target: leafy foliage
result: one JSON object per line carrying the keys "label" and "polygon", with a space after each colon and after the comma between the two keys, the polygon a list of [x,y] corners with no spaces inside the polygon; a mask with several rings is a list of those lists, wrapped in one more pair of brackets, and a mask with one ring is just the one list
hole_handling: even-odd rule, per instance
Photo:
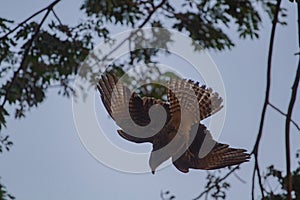
{"label": "leafy foliage", "polygon": [[[268,195],[263,199],[261,200],[272,200],[287,199],[287,188],[286,184],[287,178],[286,176],[282,175],[282,171],[279,170],[274,167],[274,165],[272,165],[267,168],[267,172],[265,176],[264,177],[265,182],[268,183],[265,188],[269,187],[268,191],[266,191]],[[292,177],[293,191],[294,195],[293,200],[299,200],[300,198],[300,161],[298,161],[298,166],[292,173]],[[269,183],[271,180],[272,182],[272,180],[276,183],[274,189]],[[296,157],[299,158],[298,154],[297,152]]]}
{"label": "leafy foliage", "polygon": [[3,186],[0,182],[0,199],[3,200],[14,200],[15,198],[15,197],[8,193],[5,186]]}
{"label": "leafy foliage", "polygon": [[225,182],[220,181],[221,177],[219,176],[217,176],[213,173],[208,173],[207,177],[205,178],[208,180],[206,185],[205,188],[206,189],[213,188],[213,190],[212,190],[205,195],[210,195],[212,199],[225,199],[226,197],[226,189],[227,191],[230,187],[230,185],[228,182],[224,181]]}
{"label": "leafy foliage", "polygon": [[82,6],[81,7],[82,11],[83,9],[87,15],[88,16],[93,16],[109,23],[113,23],[115,24],[119,23],[123,25],[124,24],[134,26],[138,20],[142,18],[144,14],[146,9],[149,9],[149,6],[154,4],[153,3],[145,1],[141,1],[127,0],[123,1],[113,0],[109,1],[95,0],[86,0]]}
{"label": "leafy foliage", "polygon": [[1,143],[0,148],[0,153],[1,153],[3,152],[3,148],[4,146],[5,150],[9,151],[11,146],[13,145],[13,142],[9,140],[9,136],[7,134],[4,138],[1,134],[0,137],[0,145]]}
{"label": "leafy foliage", "polygon": [[171,191],[165,191],[164,193],[162,190],[160,196],[162,200],[173,200],[177,198],[169,192]]}

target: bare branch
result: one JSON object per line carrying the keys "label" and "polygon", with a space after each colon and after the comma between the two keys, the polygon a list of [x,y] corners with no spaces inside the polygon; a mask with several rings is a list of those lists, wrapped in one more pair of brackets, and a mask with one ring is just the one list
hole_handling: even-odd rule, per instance
{"label": "bare branch", "polygon": [[[286,157],[287,185],[287,198],[288,200],[292,200],[292,187],[291,166],[290,146],[290,123],[293,110],[296,99],[297,93],[300,77],[300,55],[299,57],[298,66],[294,82],[292,88],[292,92],[288,109],[286,117],[285,130],[285,141]],[[300,2],[297,2],[298,20],[298,43],[300,49]]]}
{"label": "bare branch", "polygon": [[256,199],[254,197],[255,192],[254,194],[255,184],[255,175],[257,174],[259,186],[262,198],[263,200],[265,196],[264,195],[264,188],[262,183],[262,179],[259,166],[258,163],[258,158],[257,154],[254,154],[255,161],[253,170],[252,183],[251,192],[252,200]]}
{"label": "bare branch", "polygon": [[270,90],[271,82],[271,76],[272,60],[273,50],[275,35],[276,27],[278,20],[278,16],[280,9],[281,0],[278,0],[276,6],[274,17],[272,24],[272,28],[271,33],[269,47],[268,59],[267,70],[267,79],[266,86],[265,99],[262,111],[259,129],[256,141],[254,147],[252,151],[253,154],[257,154],[257,153],[259,146],[260,140],[261,140],[264,123],[265,116],[268,103],[269,103]]}
{"label": "bare branch", "polygon": [[255,183],[254,185],[255,181],[255,177],[256,169],[254,166],[253,171],[252,179],[251,194],[251,199],[254,200],[254,195]]}
{"label": "bare branch", "polygon": [[262,181],[260,170],[258,163],[258,158],[256,155],[255,160],[255,169],[257,172],[258,180],[261,193],[262,197],[263,200],[264,198],[264,190],[263,186]]}
{"label": "bare branch", "polygon": [[254,154],[255,160],[255,166],[253,171],[252,186],[252,199],[254,199],[254,190],[255,172],[257,172],[257,175],[261,193],[262,194],[262,198],[264,198],[264,192],[259,168],[258,163],[258,152],[259,146],[263,132],[264,123],[265,119],[266,112],[269,101],[270,92],[271,80],[272,59],[274,42],[275,37],[276,27],[278,20],[279,11],[280,11],[281,0],[277,0],[276,8],[275,9],[274,18],[272,24],[272,28],[270,37],[269,50],[268,56],[267,71],[267,78],[266,87],[265,98],[263,108],[262,110],[260,123],[256,141],[254,147],[252,151],[252,154]]}
{"label": "bare branch", "polygon": [[51,10],[54,16],[58,22],[61,26],[63,25],[60,19],[54,10],[54,8],[51,9]]}
{"label": "bare branch", "polygon": [[[286,114],[278,108],[271,103],[269,101],[269,106],[270,106],[275,110],[281,114],[286,117],[288,115]],[[292,119],[291,120],[291,124],[292,122],[294,126],[300,131],[300,128],[298,124]]]}
{"label": "bare branch", "polygon": [[139,25],[137,30],[133,32],[126,38],[121,42],[114,48],[105,55],[102,60],[106,60],[109,55],[110,55],[123,45],[126,41],[132,37],[138,30],[138,29],[143,28],[146,24],[147,23],[148,23],[152,16],[159,8],[163,6],[163,4],[168,0],[162,0],[158,5],[154,6],[152,10],[150,11],[148,15],[143,22]]}
{"label": "bare branch", "polygon": [[246,184],[247,182],[243,179],[235,172],[233,172],[233,174],[241,183]]}
{"label": "bare branch", "polygon": [[155,13],[157,9],[163,6],[167,0],[162,0],[161,2],[150,11],[147,17],[143,22],[144,23],[142,23],[137,27],[140,28],[144,27],[146,23],[150,20],[153,14]]}
{"label": "bare branch", "polygon": [[38,11],[20,23],[14,28],[1,37],[0,36],[0,40],[4,39],[5,38],[9,35],[15,31],[20,27],[24,25],[26,23],[33,18],[46,10],[52,9],[55,5],[61,1],[62,0],[55,0],[55,1],[51,3],[51,4],[44,8]]}
{"label": "bare branch", "polygon": [[[238,169],[239,169],[240,165],[239,165],[235,167],[230,170],[223,178],[216,180],[216,183],[219,183],[223,181],[228,177],[234,172]],[[213,189],[215,186],[216,185],[213,185],[211,186],[205,190],[201,193],[195,198],[192,200],[197,200],[201,198],[203,195],[207,195],[209,191]]]}

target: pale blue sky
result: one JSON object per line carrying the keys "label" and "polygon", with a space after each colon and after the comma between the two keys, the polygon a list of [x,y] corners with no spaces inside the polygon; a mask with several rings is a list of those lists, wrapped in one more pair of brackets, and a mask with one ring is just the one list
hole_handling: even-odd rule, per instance
{"label": "pale blue sky", "polygon": [[[171,166],[154,174],[128,174],[119,172],[104,166],[94,159],[83,147],[76,132],[73,120],[71,100],[58,96],[55,91],[50,91],[47,99],[42,105],[28,113],[26,118],[21,120],[8,119],[7,129],[3,133],[9,133],[14,144],[10,152],[1,154],[0,159],[0,174],[2,182],[6,185],[9,191],[19,199],[31,200],[70,199],[74,200],[87,199],[91,200],[102,199],[160,199],[159,195],[161,190],[170,190],[179,199],[191,199],[197,196],[202,190],[206,172],[193,170],[187,174],[182,174]],[[251,150],[256,138],[265,89],[265,78],[270,27],[270,22],[266,20],[263,26],[260,39],[255,41],[238,41],[237,37],[233,37],[237,44],[233,50],[220,53],[210,52],[210,54],[220,70],[225,86],[227,98],[227,112],[225,124],[220,140],[236,147],[242,147]],[[292,83],[298,60],[294,54],[298,51],[295,7],[291,7],[289,1],[284,1],[284,6],[288,8],[288,26],[278,28],[273,63],[271,101],[283,110],[287,109]],[[260,157],[262,168],[274,163],[280,169],[285,170],[284,156],[284,118],[272,109],[268,109],[260,151]],[[20,21],[52,1],[40,1],[34,0],[22,1],[10,0],[2,3],[0,9],[1,17],[8,17]],[[253,167],[253,160],[249,163],[243,165],[239,175],[248,182],[244,185],[233,176],[227,179],[233,183],[227,199],[250,199],[251,179]],[[64,0],[57,6],[56,11],[61,18],[63,22],[75,24],[81,15],[79,11],[81,0]],[[292,154],[299,146],[300,134],[292,125]],[[298,98],[294,110],[293,117],[296,121],[300,122],[300,98]],[[297,161],[292,159],[293,167]],[[115,137],[119,137],[116,133]]]}

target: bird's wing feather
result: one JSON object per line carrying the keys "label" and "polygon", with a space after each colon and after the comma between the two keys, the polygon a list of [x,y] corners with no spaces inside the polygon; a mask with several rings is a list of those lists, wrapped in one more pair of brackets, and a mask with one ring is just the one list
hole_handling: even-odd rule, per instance
{"label": "bird's wing feather", "polygon": [[[182,172],[188,172],[188,168],[199,169],[203,169],[208,170],[217,169],[229,166],[236,165],[241,163],[246,162],[250,159],[250,155],[246,151],[245,149],[237,149],[229,147],[229,145],[216,142],[212,137],[210,132],[206,128],[203,124],[199,124],[196,137],[195,138],[187,151],[176,160],[173,161],[174,165]],[[200,151],[207,151],[207,155],[206,153],[202,158]],[[198,127],[197,126],[193,126],[192,130]]]}
{"label": "bird's wing feather", "polygon": [[[217,92],[213,92],[211,88],[206,88],[206,85],[199,86],[199,82],[195,82],[191,80],[181,79],[171,79],[169,83],[168,92],[168,99],[170,103],[170,109],[171,113],[175,113],[181,109],[187,110],[188,113],[192,113],[198,116],[194,116],[194,122],[198,122],[206,118],[219,111],[223,106],[221,105],[223,100],[222,99]],[[195,112],[195,108],[199,110],[199,112]],[[194,91],[194,93],[191,92]]]}
{"label": "bird's wing feather", "polygon": [[212,92],[214,91],[210,88],[206,88],[206,86],[205,85],[199,86],[199,82],[195,82],[192,80],[188,80],[189,83],[193,85],[192,87],[197,97],[199,105],[200,120],[202,120],[212,115],[217,112],[223,108],[223,105],[221,105],[223,101],[223,100],[219,95],[217,92]]}
{"label": "bird's wing feather", "polygon": [[128,87],[121,83],[116,75],[112,73],[107,73],[104,75],[102,75],[97,86],[101,96],[102,101],[105,107],[109,114],[115,121],[119,127],[125,130],[125,131],[119,129],[118,133],[124,138],[131,141],[136,142],[149,142],[149,138],[143,137],[142,133],[138,133],[137,137],[132,136],[132,133],[128,134],[126,130],[131,130],[135,126],[145,126],[149,124],[151,120],[149,115],[149,111],[151,107],[158,104],[162,106],[166,110],[167,116],[168,121],[170,117],[168,104],[160,100],[150,97],[145,97],[141,98],[136,92],[131,93]]}

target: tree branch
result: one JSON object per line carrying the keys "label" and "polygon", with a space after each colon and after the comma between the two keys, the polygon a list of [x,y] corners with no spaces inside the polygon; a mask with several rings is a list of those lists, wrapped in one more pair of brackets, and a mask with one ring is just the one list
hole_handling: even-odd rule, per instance
{"label": "tree branch", "polygon": [[139,25],[137,30],[133,32],[126,38],[121,42],[106,55],[104,56],[102,60],[106,60],[109,55],[110,55],[123,45],[126,41],[132,37],[138,30],[138,29],[143,28],[146,24],[150,20],[152,16],[157,10],[158,9],[162,6],[163,6],[163,4],[168,0],[162,0],[158,5],[154,6],[152,10],[150,11],[148,15],[143,22]]}
{"label": "tree branch", "polygon": [[253,170],[252,179],[251,194],[251,199],[254,200],[254,195],[255,183],[254,185],[255,179],[255,175],[256,169],[254,166]]}
{"label": "tree branch", "polygon": [[233,172],[233,174],[241,183],[245,184],[248,182],[246,181],[239,176],[236,172]]}
{"label": "tree branch", "polygon": [[32,16],[34,16],[38,13],[40,13],[46,10],[47,10],[46,14],[45,14],[35,31],[31,39],[30,39],[26,48],[24,51],[22,60],[19,67],[14,73],[10,83],[9,84],[6,90],[3,101],[1,105],[2,108],[4,108],[4,106],[7,100],[8,95],[10,92],[11,88],[13,85],[20,71],[26,67],[25,62],[26,64],[26,59],[33,43],[39,33],[42,26],[52,9],[54,5],[55,5],[61,0],[56,0],[48,6],[40,11],[39,11]]}
{"label": "tree branch", "polygon": [[261,115],[261,117],[259,129],[256,141],[254,147],[252,151],[253,154],[257,154],[257,153],[259,146],[260,140],[261,140],[264,123],[265,116],[268,103],[269,103],[270,90],[271,82],[271,76],[272,60],[273,50],[275,35],[276,27],[278,20],[278,16],[280,9],[281,0],[277,0],[276,9],[275,8],[274,18],[272,23],[272,27],[270,39],[269,48],[268,58],[267,69],[267,79],[266,86],[265,99]]}
{"label": "tree branch", "polygon": [[264,198],[264,190],[263,186],[262,181],[260,170],[258,163],[258,158],[256,155],[255,160],[255,169],[257,172],[258,180],[261,193],[262,197],[263,200]]}
{"label": "tree branch", "polygon": [[[264,197],[264,193],[263,188],[261,182],[261,177],[258,165],[258,151],[260,142],[262,135],[266,112],[269,101],[270,92],[271,80],[272,59],[274,42],[275,37],[276,27],[278,20],[279,11],[280,11],[281,0],[277,0],[276,8],[275,9],[274,18],[272,24],[269,47],[268,59],[267,68],[267,78],[266,87],[265,98],[263,108],[262,110],[260,123],[256,141],[253,150],[252,149],[252,154],[254,154],[255,160],[255,168],[253,174],[254,177],[255,175],[255,170],[257,173],[258,179],[262,196],[263,199]],[[254,181],[255,179],[253,177],[252,182],[252,199],[254,199]]]}
{"label": "tree branch", "polygon": [[[216,183],[219,183],[223,181],[228,177],[234,172],[238,169],[239,169],[240,165],[237,166],[232,169],[222,178],[217,180]],[[192,200],[197,200],[201,198],[202,196],[206,194],[216,186],[214,185],[211,186],[205,190],[201,193],[195,198]]]}
{"label": "tree branch", "polygon": [[155,13],[157,9],[163,6],[167,0],[162,0],[159,4],[154,7],[149,13],[147,17],[144,21],[144,22],[139,25],[138,28],[140,28],[144,27],[146,23],[150,20],[153,14]]}
{"label": "tree branch", "polygon": [[51,9],[51,10],[54,16],[58,22],[61,26],[63,25],[60,19],[54,10],[54,8]]}
{"label": "tree branch", "polygon": [[[269,101],[269,106],[270,106],[275,110],[281,114],[286,117],[288,115],[286,114],[278,108],[271,103]],[[292,122],[294,126],[300,131],[300,128],[298,124],[292,119],[291,120],[291,124]]]}
{"label": "tree branch", "polygon": [[[292,200],[292,187],[291,166],[290,146],[290,123],[293,110],[296,99],[298,86],[299,85],[300,75],[300,55],[299,57],[298,66],[294,82],[292,88],[292,92],[286,118],[285,129],[285,141],[286,157],[287,185],[287,200]],[[298,22],[298,43],[300,49],[300,2],[297,2]]]}
{"label": "tree branch", "polygon": [[51,4],[44,8],[38,11],[20,23],[14,28],[1,37],[0,36],[0,40],[4,39],[5,38],[9,35],[15,31],[20,27],[24,25],[26,23],[33,18],[46,10],[48,10],[48,11],[53,8],[56,4],[60,2],[62,0],[55,0],[55,1],[51,3]]}

